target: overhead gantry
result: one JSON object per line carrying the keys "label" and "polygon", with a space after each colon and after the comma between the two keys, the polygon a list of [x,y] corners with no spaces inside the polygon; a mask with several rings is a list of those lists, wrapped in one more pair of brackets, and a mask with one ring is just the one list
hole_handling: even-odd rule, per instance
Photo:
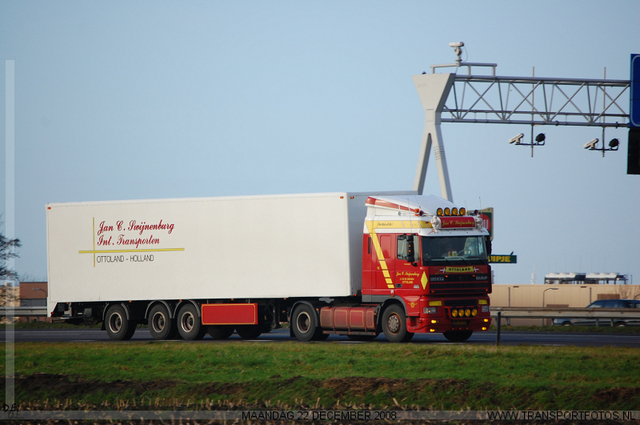
{"label": "overhead gantry", "polygon": [[[442,197],[453,202],[444,146],[440,126],[442,122],[462,123],[515,124],[531,126],[531,143],[525,142],[523,132],[510,141],[517,145],[531,146],[532,157],[534,146],[544,145],[545,136],[542,132],[534,138],[533,126],[579,126],[597,127],[602,129],[602,146],[598,147],[598,138],[584,145],[586,149],[602,151],[617,150],[619,141],[615,138],[609,142],[609,147],[605,147],[605,129],[611,128],[629,127],[629,80],[610,80],[602,79],[547,78],[531,77],[502,77],[494,75],[497,64],[464,62],[461,58],[463,42],[450,43],[458,57],[455,63],[431,66],[432,73],[412,76],[425,113],[425,127],[414,185],[414,190],[422,195],[431,148],[434,150]],[[467,74],[447,73],[436,74],[436,69],[467,67]],[[471,75],[474,67],[491,68],[491,75]]]}

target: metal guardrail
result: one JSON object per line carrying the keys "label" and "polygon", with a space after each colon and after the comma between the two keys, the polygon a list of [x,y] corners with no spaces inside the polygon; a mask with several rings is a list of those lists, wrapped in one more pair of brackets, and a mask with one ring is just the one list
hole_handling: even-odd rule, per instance
{"label": "metal guardrail", "polygon": [[522,318],[559,318],[596,319],[596,325],[599,320],[610,321],[611,327],[617,319],[628,319],[626,320],[640,319],[640,309],[632,308],[566,308],[532,307],[528,308],[524,307],[491,307],[491,317],[497,319],[496,324],[497,329],[496,336],[496,345],[500,345],[501,323],[501,319]]}
{"label": "metal guardrail", "polygon": [[491,307],[491,314],[492,318],[497,318],[499,313],[502,318],[561,318],[565,317],[578,318],[603,319],[640,319],[640,309],[632,308],[556,308],[545,307],[543,308],[534,307]]}
{"label": "metal guardrail", "polygon": [[13,310],[12,314],[14,317],[37,316],[48,316],[47,310],[47,306],[31,306],[29,307],[0,307],[0,317],[4,317],[7,316],[8,310]]}

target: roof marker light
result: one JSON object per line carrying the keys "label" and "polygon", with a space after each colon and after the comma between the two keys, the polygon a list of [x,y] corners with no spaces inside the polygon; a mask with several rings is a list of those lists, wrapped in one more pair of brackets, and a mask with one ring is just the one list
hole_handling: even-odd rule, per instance
{"label": "roof marker light", "polygon": [[450,208],[448,207],[447,206],[444,210],[444,215],[446,216],[450,216],[451,214]]}
{"label": "roof marker light", "polygon": [[452,210],[452,215],[454,216],[458,216],[458,211],[457,207],[454,207]]}
{"label": "roof marker light", "polygon": [[466,210],[463,206],[461,209],[460,207],[459,213],[461,216],[465,216],[466,214]]}

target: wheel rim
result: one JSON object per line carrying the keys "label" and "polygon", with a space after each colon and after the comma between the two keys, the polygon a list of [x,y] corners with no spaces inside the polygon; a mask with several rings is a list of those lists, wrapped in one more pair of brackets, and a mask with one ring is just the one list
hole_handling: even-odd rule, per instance
{"label": "wheel rim", "polygon": [[181,320],[181,325],[182,329],[186,332],[192,332],[195,326],[195,319],[194,315],[190,312],[187,312],[182,315]]}
{"label": "wheel rim", "polygon": [[122,316],[118,313],[112,313],[109,319],[109,327],[112,333],[119,333],[122,329],[123,325],[123,321]]}
{"label": "wheel rim", "polygon": [[152,322],[152,326],[154,331],[160,333],[158,332],[162,332],[165,328],[166,324],[166,320],[165,315],[161,312],[157,312],[153,315]]}
{"label": "wheel rim", "polygon": [[299,331],[304,334],[305,333],[309,332],[311,325],[311,319],[308,313],[306,312],[301,312],[297,317],[296,324]]}
{"label": "wheel rim", "polygon": [[388,317],[387,322],[387,329],[393,334],[397,334],[400,330],[401,326],[401,322],[397,314],[392,314]]}

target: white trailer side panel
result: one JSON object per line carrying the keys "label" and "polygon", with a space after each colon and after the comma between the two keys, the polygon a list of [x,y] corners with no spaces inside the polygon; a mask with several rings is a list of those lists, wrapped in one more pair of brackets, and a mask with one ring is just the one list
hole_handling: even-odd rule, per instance
{"label": "white trailer side panel", "polygon": [[362,227],[366,213],[365,203],[366,195],[341,193],[321,194],[106,202],[47,204],[47,220],[49,295],[50,309],[58,302],[147,300],[159,299],[196,299],[326,297],[347,296],[361,290]]}

